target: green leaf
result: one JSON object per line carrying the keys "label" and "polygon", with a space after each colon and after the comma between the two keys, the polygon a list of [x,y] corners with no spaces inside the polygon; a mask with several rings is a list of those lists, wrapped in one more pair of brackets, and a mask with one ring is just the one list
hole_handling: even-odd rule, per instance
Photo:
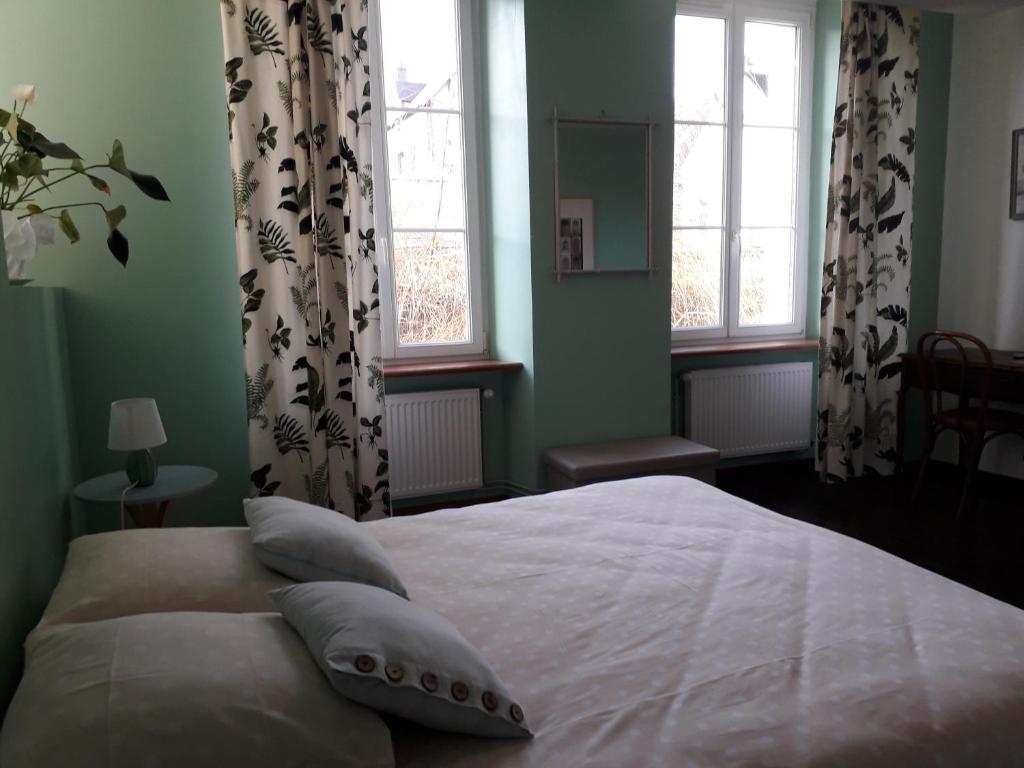
{"label": "green leaf", "polygon": [[132,180],[138,189],[149,197],[162,201],[170,201],[168,196],[160,181],[154,176],[138,173],[129,169],[125,162],[123,146],[120,141],[115,139],[113,145],[109,161],[110,168],[116,172]]}
{"label": "green leaf", "polygon": [[38,214],[43,213],[43,209],[40,206],[33,204],[26,205],[26,210],[31,214]]}
{"label": "green leaf", "polygon": [[137,188],[147,196],[160,201],[170,201],[169,197],[161,183],[155,176],[129,171],[128,176],[135,184]]}
{"label": "green leaf", "polygon": [[10,164],[0,172],[0,185],[9,188],[13,190],[17,190],[19,186],[18,175],[12,164]]}
{"label": "green leaf", "polygon": [[127,213],[126,208],[122,205],[121,205],[109,210],[105,209],[105,215],[109,228],[112,232],[116,230],[118,226],[124,219]]}
{"label": "green leaf", "polygon": [[128,169],[124,157],[124,153],[123,146],[119,140],[115,139],[113,143],[112,149],[109,160],[109,164],[112,170],[122,175],[128,176]]}
{"label": "green leaf", "polygon": [[113,229],[110,233],[107,239],[107,244],[108,248],[118,262],[125,268],[129,257],[129,250],[128,241],[119,230]]}
{"label": "green leaf", "polygon": [[30,143],[26,146],[39,155],[44,157],[48,156],[53,158],[71,160],[80,159],[79,154],[62,142],[52,142],[39,132],[35,132]]}
{"label": "green leaf", "polygon": [[94,188],[108,195],[111,195],[111,190],[108,184],[104,179],[90,174],[85,174]]}
{"label": "green leaf", "polygon": [[30,152],[25,152],[19,156],[14,162],[10,163],[10,167],[14,168],[15,172],[19,175],[28,178],[45,175],[45,170],[43,167],[40,157]]}
{"label": "green leaf", "polygon": [[16,114],[12,112],[13,113],[6,113],[6,119],[4,122],[4,127],[9,134],[17,141],[18,137],[19,122]]}
{"label": "green leaf", "polygon": [[84,172],[84,164],[80,158],[77,158],[72,161],[70,165],[72,170],[76,172],[80,173]]}
{"label": "green leaf", "polygon": [[67,209],[61,211],[58,221],[60,227],[62,231],[68,238],[71,243],[77,243],[80,239],[79,233]]}

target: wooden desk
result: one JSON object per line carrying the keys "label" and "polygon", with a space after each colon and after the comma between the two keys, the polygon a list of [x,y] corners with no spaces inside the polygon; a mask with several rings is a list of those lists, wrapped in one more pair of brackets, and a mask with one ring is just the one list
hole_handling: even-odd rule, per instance
{"label": "wooden desk", "polygon": [[[991,349],[993,368],[990,389],[990,401],[1020,404],[1024,404],[1024,360],[1013,360],[1013,351]],[[902,355],[901,386],[898,397],[897,428],[897,472],[902,468],[904,454],[905,401],[909,388],[922,388],[918,366],[918,356],[915,351]],[[949,350],[936,351],[936,371],[945,391],[960,392],[960,359],[956,352]],[[969,391],[977,391],[980,387],[980,373],[983,368],[981,354],[973,348],[968,356],[967,386]],[[944,358],[949,360],[948,368],[941,362]],[[978,375],[972,377],[972,370],[976,366]]]}

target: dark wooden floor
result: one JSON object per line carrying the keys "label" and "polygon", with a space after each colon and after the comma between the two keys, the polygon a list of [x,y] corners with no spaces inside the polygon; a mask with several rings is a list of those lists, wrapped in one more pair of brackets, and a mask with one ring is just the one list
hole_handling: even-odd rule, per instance
{"label": "dark wooden floor", "polygon": [[937,463],[933,464],[916,509],[911,511],[909,501],[914,469],[897,478],[862,478],[842,484],[827,485],[819,482],[810,462],[790,462],[720,470],[717,483],[721,489],[788,516],[807,521],[855,538],[1024,609],[1024,481],[989,475],[979,476],[975,512],[959,524],[956,519],[961,479],[958,467]]}

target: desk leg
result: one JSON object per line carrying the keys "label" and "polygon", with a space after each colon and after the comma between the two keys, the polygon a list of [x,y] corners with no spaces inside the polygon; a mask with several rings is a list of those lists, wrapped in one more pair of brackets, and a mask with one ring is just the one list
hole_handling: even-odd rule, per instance
{"label": "desk leg", "polygon": [[166,514],[170,504],[170,500],[149,504],[126,506],[126,509],[134,522],[137,528],[160,528],[164,526],[166,519]]}
{"label": "desk leg", "polygon": [[896,451],[897,455],[896,460],[895,473],[900,475],[903,471],[904,460],[905,430],[905,413],[907,390],[906,386],[901,382],[897,398],[897,442]]}

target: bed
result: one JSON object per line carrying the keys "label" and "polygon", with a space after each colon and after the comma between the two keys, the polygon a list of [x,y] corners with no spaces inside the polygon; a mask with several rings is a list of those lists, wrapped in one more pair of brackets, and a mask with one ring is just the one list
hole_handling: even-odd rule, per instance
{"label": "bed", "polygon": [[[366,524],[388,553],[414,599],[444,614],[484,655],[525,707],[536,736],[528,741],[485,740],[435,732],[389,721],[396,766],[800,766],[999,766],[1019,764],[1024,744],[1024,612],[846,537],[765,510],[689,478],[656,477],[609,483],[556,493]],[[133,533],[135,539],[159,540],[159,560],[173,573],[176,557],[207,537],[197,586],[186,573],[172,590],[150,589],[151,605],[122,573],[145,568],[121,533],[89,537],[73,544],[65,577],[45,618],[27,641],[27,674],[11,708],[15,717],[31,691],[35,648],[73,622],[116,622],[119,614],[174,611],[266,614],[265,584],[280,579],[249,560],[244,528]],[[87,565],[86,548],[93,563],[121,557],[121,575]],[[18,738],[8,716],[0,748]]]}

